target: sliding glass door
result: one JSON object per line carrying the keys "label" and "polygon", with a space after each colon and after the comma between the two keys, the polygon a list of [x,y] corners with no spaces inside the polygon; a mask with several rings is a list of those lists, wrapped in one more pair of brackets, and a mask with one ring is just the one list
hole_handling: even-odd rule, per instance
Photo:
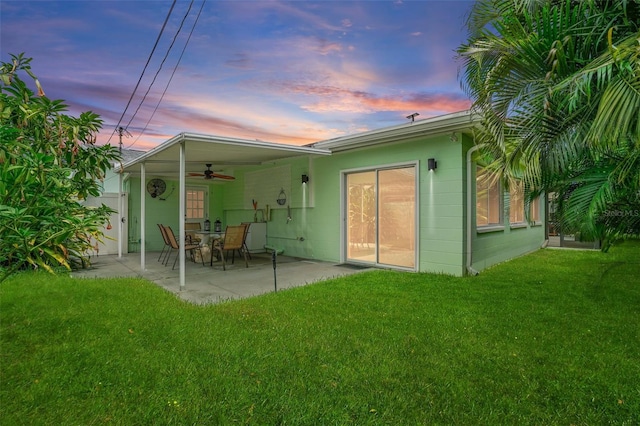
{"label": "sliding glass door", "polygon": [[347,200],[347,224],[346,228],[347,234],[347,260],[373,263],[377,262],[377,206],[376,171],[367,172],[351,173],[346,176]]}
{"label": "sliding glass door", "polygon": [[414,269],[416,264],[416,165],[353,172],[345,174],[346,202],[346,253],[347,261],[385,265]]}

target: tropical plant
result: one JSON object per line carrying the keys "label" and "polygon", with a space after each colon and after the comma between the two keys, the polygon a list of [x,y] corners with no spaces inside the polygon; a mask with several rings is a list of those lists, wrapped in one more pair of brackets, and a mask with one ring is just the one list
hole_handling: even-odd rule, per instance
{"label": "tropical plant", "polygon": [[[38,79],[33,74],[30,67],[31,58],[11,54],[12,61],[0,64],[0,282],[17,270],[32,267],[52,271],[57,267],[71,268],[74,260],[85,262],[87,250],[103,237],[102,229],[112,211],[104,205],[96,208],[83,205],[82,201],[88,197],[100,195],[100,181],[114,160],[119,158],[118,150],[110,146],[95,146],[95,137],[103,122],[93,112],[84,112],[77,118],[64,114],[68,107],[61,101],[47,98]],[[19,76],[24,72],[33,79],[38,91],[37,97]]]}
{"label": "tropical plant", "polygon": [[596,1],[592,0],[480,0],[474,6],[468,20],[469,38],[458,50],[463,66],[463,86],[474,102],[473,107],[484,122],[478,139],[497,174],[508,182],[511,178],[523,179],[528,203],[542,193],[558,193],[557,213],[564,232],[580,232],[593,238],[605,240],[604,248],[613,239],[640,234],[640,2],[633,0]]}

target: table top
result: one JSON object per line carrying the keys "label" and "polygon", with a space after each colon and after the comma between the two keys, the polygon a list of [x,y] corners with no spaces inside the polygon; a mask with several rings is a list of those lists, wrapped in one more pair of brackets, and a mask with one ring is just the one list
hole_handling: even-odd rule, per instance
{"label": "table top", "polygon": [[201,245],[208,245],[214,243],[223,239],[225,235],[225,233],[214,233],[201,231],[199,232],[194,232],[194,234],[198,236],[201,240]]}
{"label": "table top", "polygon": [[215,238],[220,238],[224,236],[225,234],[224,232],[220,233],[221,232],[215,233],[217,232],[195,231],[197,232],[192,232],[197,235],[202,235],[209,236]]}

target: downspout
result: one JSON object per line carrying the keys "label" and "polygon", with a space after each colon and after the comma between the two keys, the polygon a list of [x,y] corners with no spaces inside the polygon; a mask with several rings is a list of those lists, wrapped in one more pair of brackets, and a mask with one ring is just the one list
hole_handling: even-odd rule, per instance
{"label": "downspout", "polygon": [[[127,194],[125,188],[130,178],[130,173],[121,172],[120,188],[119,193],[119,205],[123,208],[124,206],[122,201]],[[129,241],[122,241],[119,236],[119,244],[124,246],[123,253],[128,253],[128,247]],[[129,219],[128,211],[126,212],[125,221],[128,228],[130,223],[128,223]]]}
{"label": "downspout", "polygon": [[[123,252],[122,246],[124,242],[122,241],[123,237],[123,229],[122,229],[124,221],[123,220],[124,216],[122,211],[123,207],[122,198],[124,195],[124,186],[129,178],[129,173],[124,173],[122,166],[122,162],[119,162],[120,170],[116,173],[118,173],[118,259],[122,258]],[[115,162],[113,165],[114,172],[117,165]]]}
{"label": "downspout", "polygon": [[466,228],[467,232],[466,251],[466,272],[470,275],[477,275],[480,273],[472,268],[472,208],[471,208],[473,199],[472,194],[473,185],[472,184],[472,153],[479,149],[481,145],[476,145],[467,150],[467,160],[466,164],[467,170],[467,186],[466,190],[467,196],[467,224]]}

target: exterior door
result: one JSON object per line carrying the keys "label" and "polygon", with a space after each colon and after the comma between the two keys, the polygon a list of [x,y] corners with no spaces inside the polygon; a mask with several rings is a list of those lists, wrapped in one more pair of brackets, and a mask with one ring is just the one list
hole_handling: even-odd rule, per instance
{"label": "exterior door", "polygon": [[416,165],[411,165],[345,173],[346,223],[345,231],[346,257],[348,262],[376,264],[411,269],[416,269],[416,234],[417,202]]}
{"label": "exterior door", "polygon": [[[94,241],[95,245],[92,254],[99,255],[118,254],[118,243],[120,243],[122,248],[122,253],[128,253],[128,226],[127,222],[128,202],[128,194],[124,193],[122,197],[124,223],[119,223],[118,216],[118,210],[119,206],[118,201],[121,196],[117,193],[104,193],[98,198],[90,197],[86,199],[86,204],[92,206],[99,206],[104,204],[115,211],[110,217],[109,222],[103,229],[104,237],[102,242]],[[118,226],[122,226],[122,241],[118,242]]]}

